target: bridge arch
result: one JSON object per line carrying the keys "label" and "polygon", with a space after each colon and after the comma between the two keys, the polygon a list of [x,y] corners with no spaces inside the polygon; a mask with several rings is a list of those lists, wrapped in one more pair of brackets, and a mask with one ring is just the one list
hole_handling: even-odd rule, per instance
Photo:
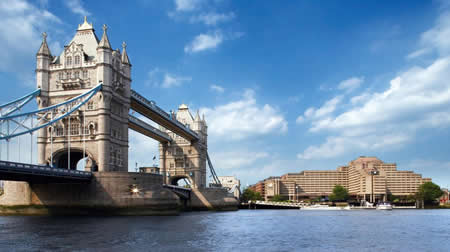
{"label": "bridge arch", "polygon": [[186,180],[188,182],[189,186],[192,186],[193,184],[192,180],[189,176],[185,175],[179,175],[177,176],[171,176],[169,179],[169,184],[171,185],[178,186],[182,186],[187,183],[183,183],[183,185],[181,185],[178,183],[182,180]]}
{"label": "bridge arch", "polygon": [[53,166],[57,168],[67,168],[71,170],[76,170],[78,163],[83,160],[81,159],[88,158],[86,162],[85,170],[92,171],[98,171],[97,163],[91,154],[86,149],[85,153],[85,157],[83,155],[83,150],[79,148],[71,148],[70,151],[70,167],[68,168],[68,159],[69,157],[67,148],[56,151],[53,155]]}

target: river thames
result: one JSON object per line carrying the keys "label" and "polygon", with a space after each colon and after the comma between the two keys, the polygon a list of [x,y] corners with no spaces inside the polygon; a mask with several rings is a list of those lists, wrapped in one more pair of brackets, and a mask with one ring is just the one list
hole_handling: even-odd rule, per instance
{"label": "river thames", "polygon": [[42,217],[7,216],[0,217],[0,251],[155,251],[450,251],[450,210],[405,210],[383,211],[370,210],[336,211],[265,210],[242,210],[233,212],[198,212],[184,213],[179,216],[147,217]]}

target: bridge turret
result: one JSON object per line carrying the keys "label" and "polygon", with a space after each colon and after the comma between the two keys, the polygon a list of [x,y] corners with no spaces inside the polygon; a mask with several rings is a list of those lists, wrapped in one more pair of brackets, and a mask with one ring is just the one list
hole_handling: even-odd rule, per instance
{"label": "bridge turret", "polygon": [[102,83],[106,86],[111,86],[111,69],[113,65],[113,51],[109,42],[107,34],[107,26],[103,24],[102,30],[103,28],[103,34],[97,48],[97,63],[96,61],[97,67],[97,80]]}
{"label": "bridge turret", "polygon": [[49,90],[49,67],[52,58],[50,50],[48,46],[46,38],[47,38],[47,34],[45,32],[42,34],[43,40],[39,49],[36,56],[37,56],[36,75],[37,84],[37,88],[40,88],[43,95],[47,95],[47,93]]}
{"label": "bridge turret", "polygon": [[[97,37],[92,23],[88,23],[85,16],[84,22],[79,25],[73,38],[65,47],[59,56],[52,58],[45,37],[37,56],[37,85],[41,87],[43,91],[38,99],[40,106],[47,106],[51,104],[56,104],[81,94],[103,82],[103,88],[83,106],[80,110],[49,128],[43,129],[39,131],[38,143],[39,163],[52,163],[57,167],[74,169],[81,158],[89,157],[88,164],[84,169],[94,171],[128,171],[128,113],[130,105],[130,91],[131,81],[128,55],[123,56],[119,50],[113,50],[110,43],[107,32],[107,26],[103,24],[103,33],[101,39]],[[122,58],[127,61],[123,65]]]}

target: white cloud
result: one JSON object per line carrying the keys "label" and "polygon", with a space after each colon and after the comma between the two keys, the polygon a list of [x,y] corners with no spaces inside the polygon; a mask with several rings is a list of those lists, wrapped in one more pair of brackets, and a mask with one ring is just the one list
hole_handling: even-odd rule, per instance
{"label": "white cloud", "polygon": [[251,152],[244,150],[239,151],[219,152],[214,152],[211,157],[214,162],[214,166],[219,170],[227,170],[241,168],[249,166],[260,160],[268,157],[270,155],[266,152]]}
{"label": "white cloud", "polygon": [[343,112],[335,114],[331,113],[324,117],[316,117],[317,112],[314,108],[306,110],[303,116],[298,118],[298,123],[307,118],[311,119],[309,131],[313,133],[320,132],[330,134],[324,143],[310,146],[297,155],[300,159],[316,159],[334,157],[353,152],[362,152],[382,149],[385,150],[401,148],[406,144],[414,141],[416,134],[428,129],[450,128],[450,55],[450,13],[443,13],[439,18],[435,26],[422,34],[420,42],[423,46],[420,50],[410,54],[410,58],[418,57],[436,49],[438,57],[430,64],[424,67],[420,66],[414,66],[400,73],[390,81],[389,87],[381,92],[373,92],[365,91],[350,98],[348,103],[343,102]]}
{"label": "white cloud", "polygon": [[206,50],[210,50],[215,48],[219,46],[223,41],[224,39],[223,35],[221,31],[215,31],[214,33],[206,34],[201,34],[195,37],[189,44],[185,46],[184,51],[187,53],[194,53]]}
{"label": "white cloud", "polygon": [[199,8],[203,2],[203,0],[175,0],[175,3],[176,11],[183,12],[187,12],[195,10]]}
{"label": "white cloud", "polygon": [[91,14],[90,12],[86,10],[83,6],[83,2],[80,0],[66,0],[65,2],[66,6],[75,14],[78,14],[82,16],[90,16]]}
{"label": "white cloud", "polygon": [[235,13],[231,12],[227,14],[223,13],[209,12],[211,13],[204,13],[200,14],[197,16],[193,16],[189,19],[191,23],[196,23],[201,22],[209,26],[214,26],[218,24],[218,23],[222,23],[230,21],[235,18]]}
{"label": "white cloud", "polygon": [[288,127],[288,123],[280,112],[268,104],[259,106],[256,101],[253,90],[246,90],[242,98],[242,99],[212,108],[202,108],[201,111],[205,113],[209,131],[209,135],[213,138],[221,138],[226,137],[227,140],[239,140],[258,135],[263,135],[273,133],[282,133],[287,132]]}
{"label": "white cloud", "polygon": [[158,68],[155,68],[149,72],[148,77],[149,77],[146,83],[151,85],[155,87],[168,88],[177,87],[191,81],[192,79],[191,77],[181,76],[176,75],[168,72],[169,71],[162,70]]}
{"label": "white cloud", "polygon": [[173,75],[168,74],[170,73],[166,73],[164,77],[164,79],[161,85],[161,87],[165,88],[169,88],[174,87],[181,86],[183,83],[188,82],[192,80],[191,77],[180,77]]}
{"label": "white cloud", "polygon": [[[6,1],[0,1],[0,48],[2,48],[2,59],[0,62],[0,71],[8,72],[12,72],[16,74],[23,80],[30,81],[29,85],[34,85],[33,80],[35,65],[35,55],[38,50],[42,40],[41,33],[44,31],[54,30],[57,25],[61,23],[60,19],[46,10],[40,9],[24,0],[10,0]],[[48,40],[52,49],[52,33],[49,33]]]}
{"label": "white cloud", "polygon": [[325,131],[338,135],[328,138],[324,144],[317,146],[311,146],[298,156],[302,158],[316,158],[336,156],[353,149],[370,150],[380,147],[392,147],[401,146],[406,142],[413,140],[416,131],[421,129],[428,128],[446,127],[450,126],[450,112],[448,108],[450,104],[450,86],[447,82],[450,78],[450,57],[444,57],[437,60],[426,68],[414,67],[400,74],[390,82],[390,87],[383,92],[364,93],[350,99],[352,106],[347,110],[333,117],[322,118],[314,116],[318,113],[314,110],[307,110],[304,114],[316,119],[311,122],[310,132],[318,132]]}
{"label": "white cloud", "polygon": [[223,87],[215,84],[211,85],[210,88],[211,90],[219,93],[223,93],[225,90]]}
{"label": "white cloud", "polygon": [[358,88],[364,81],[364,77],[353,77],[346,80],[340,82],[338,86],[338,89],[341,90],[353,91],[353,90]]}
{"label": "white cloud", "polygon": [[308,108],[305,112],[303,116],[301,115],[297,118],[296,122],[299,124],[304,122],[306,120],[310,120],[322,118],[327,117],[335,111],[337,107],[341,102],[343,98],[343,96],[336,96],[329,100],[324,103],[321,107],[317,109],[313,107]]}

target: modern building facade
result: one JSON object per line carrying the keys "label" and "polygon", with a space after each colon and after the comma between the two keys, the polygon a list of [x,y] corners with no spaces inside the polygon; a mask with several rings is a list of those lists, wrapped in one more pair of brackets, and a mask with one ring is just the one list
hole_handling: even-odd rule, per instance
{"label": "modern building facade", "polygon": [[386,163],[375,157],[369,157],[361,156],[345,166],[341,166],[334,170],[315,170],[303,171],[299,173],[289,173],[279,177],[268,178],[252,187],[257,191],[263,191],[265,200],[268,200],[274,196],[279,195],[290,200],[299,200],[307,198],[326,197],[330,195],[335,185],[340,185],[346,188],[353,199],[362,200],[367,200],[371,202],[382,200],[387,200],[388,195],[403,196],[411,195],[416,193],[420,185],[431,180],[411,171],[398,171],[395,163]]}

